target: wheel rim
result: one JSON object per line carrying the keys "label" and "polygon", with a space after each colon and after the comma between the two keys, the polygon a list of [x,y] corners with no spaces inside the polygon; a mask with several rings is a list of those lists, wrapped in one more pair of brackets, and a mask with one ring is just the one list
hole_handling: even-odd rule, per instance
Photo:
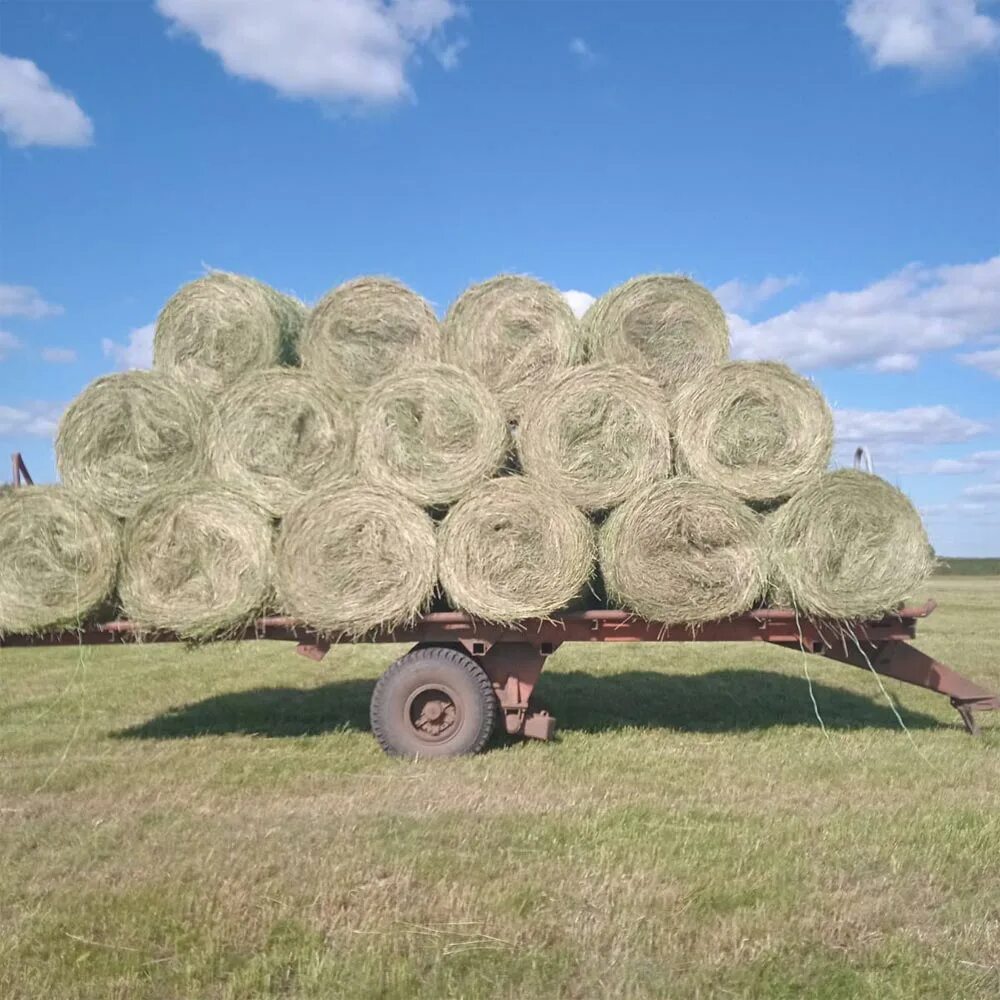
{"label": "wheel rim", "polygon": [[453,738],[460,731],[463,715],[460,701],[451,688],[441,684],[427,684],[419,687],[410,694],[404,707],[404,717],[416,737],[426,744],[437,744],[443,743]]}

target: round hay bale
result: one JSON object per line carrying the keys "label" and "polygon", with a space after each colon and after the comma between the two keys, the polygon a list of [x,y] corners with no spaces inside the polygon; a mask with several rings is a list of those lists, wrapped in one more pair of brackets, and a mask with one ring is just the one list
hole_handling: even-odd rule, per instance
{"label": "round hay bale", "polygon": [[28,486],[0,491],[0,633],[33,633],[50,629],[78,627],[111,596],[117,576],[120,548],[118,523],[90,497],[63,486]]}
{"label": "round hay bale", "polygon": [[380,277],[366,277],[347,282],[330,291],[314,308],[304,331],[300,347],[302,365],[332,382],[341,392],[360,394],[380,379],[405,365],[438,360],[440,353],[440,327],[436,316],[424,299],[397,281]]}
{"label": "round hay bale", "polygon": [[777,605],[794,607],[807,616],[837,619],[865,618],[891,612],[925,583],[933,568],[934,558],[920,516],[904,494],[875,475],[846,469],[825,474],[801,491],[768,518],[772,550],[772,601]]}
{"label": "round hay bale", "polygon": [[224,272],[212,272],[181,287],[168,301],[157,318],[153,345],[154,368],[205,382],[214,387],[231,382],[246,372],[296,362],[296,346],[307,316],[307,309],[303,304],[254,279]]}
{"label": "round hay bale", "polygon": [[466,369],[489,385],[497,397],[505,416],[512,421],[518,420],[528,400],[557,371],[574,362],[582,351],[579,323],[562,294],[550,285],[526,276],[502,275],[470,287],[450,307],[442,325],[443,358],[447,361]]}
{"label": "round hay bale", "polygon": [[453,607],[488,621],[510,623],[529,618],[544,618],[566,607],[582,596],[594,571],[594,529],[586,516],[567,502],[551,494],[545,487],[522,476],[509,476],[487,482],[451,509],[439,528],[439,562],[442,587]]}
{"label": "round hay bale", "polygon": [[247,374],[231,385],[218,402],[209,433],[208,448],[214,473],[220,479],[230,483],[275,516],[279,516],[321,480],[346,477],[352,472],[355,437],[354,409],[321,379],[297,369],[276,368]]}
{"label": "round hay bale", "polygon": [[121,517],[129,516],[147,496],[164,486],[186,483],[203,474],[206,467],[205,431],[210,413],[206,395],[196,387],[162,373],[146,371],[131,371],[104,376],[91,383],[70,405],[61,419],[55,443],[57,466],[64,483],[91,492],[109,511]]}
{"label": "round hay bale", "polygon": [[358,469],[363,479],[372,485],[384,487],[405,496],[423,506],[442,506],[457,500],[480,482],[494,476],[504,463],[510,446],[507,424],[496,401],[478,380],[455,366],[426,363],[387,376],[373,387],[360,412],[358,427]]}
{"label": "round hay bale", "polygon": [[625,367],[585,366],[566,370],[534,397],[525,412],[517,435],[517,446],[524,474],[588,512],[612,508],[647,484],[671,474],[670,414],[668,405],[660,387]]}
{"label": "round hay bale", "polygon": [[765,594],[767,575],[767,547],[763,519],[729,492],[683,476],[650,485],[611,512],[599,532],[599,560],[610,603],[631,610],[648,620],[676,624],[695,624],[729,617],[748,610]]}
{"label": "round hay bale", "polygon": [[277,544],[276,585],[280,605],[286,613],[300,618],[319,631],[359,637],[379,629],[387,630],[411,622],[431,605],[437,578],[435,526],[429,515],[406,498],[379,488],[332,483],[318,487],[293,506],[283,520]]}
{"label": "round hay bale", "polygon": [[675,275],[649,275],[635,278],[610,290],[589,308],[580,323],[589,361],[626,364],[657,383],[671,395],[706,368],[725,360],[729,353],[729,332],[724,312],[708,290],[690,279]]}
{"label": "round hay bale", "polygon": [[169,631],[189,640],[202,640],[236,633],[263,613],[270,603],[272,568],[272,524],[267,512],[230,487],[211,481],[203,481],[162,489],[145,500],[125,526],[119,594],[126,615],[143,629]]}
{"label": "round hay bale", "polygon": [[675,398],[673,408],[675,442],[679,467],[707,483],[730,489],[748,501],[771,501],[789,497],[826,470],[833,448],[833,417],[823,396],[813,384],[781,363],[737,361],[718,366],[685,386]]}

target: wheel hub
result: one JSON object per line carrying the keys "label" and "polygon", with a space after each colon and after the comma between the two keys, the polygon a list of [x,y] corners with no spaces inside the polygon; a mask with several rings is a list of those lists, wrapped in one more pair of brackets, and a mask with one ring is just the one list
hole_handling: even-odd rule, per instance
{"label": "wheel hub", "polygon": [[438,742],[448,739],[457,731],[460,715],[457,699],[445,688],[433,686],[425,686],[414,692],[408,700],[406,708],[407,717],[416,733],[421,739],[430,742]]}

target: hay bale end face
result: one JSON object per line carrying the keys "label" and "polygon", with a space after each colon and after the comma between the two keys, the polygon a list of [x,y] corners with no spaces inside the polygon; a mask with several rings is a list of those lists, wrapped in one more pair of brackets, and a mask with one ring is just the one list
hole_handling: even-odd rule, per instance
{"label": "hay bale end face", "polygon": [[599,531],[599,560],[610,602],[650,620],[674,624],[693,624],[725,618],[748,610],[764,595],[767,577],[766,536],[761,516],[752,511],[732,493],[683,477],[651,485],[613,511]]}
{"label": "hay bale end face", "polygon": [[671,475],[670,413],[665,397],[658,385],[621,366],[585,366],[567,370],[538,392],[526,410],[518,432],[517,447],[525,475],[584,510],[597,511],[612,508],[649,483]]}
{"label": "hay bale end face", "polygon": [[61,420],[55,443],[57,466],[62,480],[69,486],[89,492],[112,513],[120,517],[128,517],[147,496],[166,486],[188,483],[204,474],[207,464],[204,435],[209,418],[208,397],[198,387],[159,372],[131,371],[104,376],[91,383],[70,405]]}
{"label": "hay bale end face", "polygon": [[163,489],[148,498],[125,525],[119,592],[125,614],[142,629],[169,631],[189,640],[203,640],[239,632],[269,607],[271,595],[273,529],[269,515],[260,507],[228,486],[203,480],[193,484]]}
{"label": "hay bale end face", "polygon": [[335,384],[342,393],[360,394],[380,379],[406,365],[440,360],[440,326],[433,311],[424,299],[399,282],[388,278],[366,277],[347,282],[330,291],[313,309],[302,337],[300,352],[303,367]]}
{"label": "hay bale end face", "polygon": [[76,628],[111,598],[117,576],[120,550],[119,527],[113,518],[90,497],[63,486],[28,486],[0,491],[0,633],[34,633],[57,628]]}
{"label": "hay bale end face", "polygon": [[773,562],[772,604],[797,608],[803,614],[819,618],[852,619],[877,616],[894,610],[928,580],[935,560],[919,514],[904,494],[877,476],[853,470],[840,470],[825,474],[793,497],[768,519]]}
{"label": "hay bale end face", "polygon": [[625,364],[656,382],[671,396],[685,383],[708,367],[726,360],[729,353],[729,332],[724,312],[707,289],[686,277],[674,275],[649,275],[634,278],[609,291],[590,307],[580,323],[589,361],[597,363]]}
{"label": "hay bale end face", "polygon": [[578,321],[562,294],[550,285],[526,276],[502,275],[470,287],[450,306],[442,327],[443,356],[446,361],[464,368],[487,384],[496,395],[508,420],[518,420],[529,398],[557,371],[581,359],[582,347]]}
{"label": "hay bale end face", "polygon": [[594,529],[585,515],[538,484],[519,476],[507,476],[486,483],[451,509],[439,529],[439,557],[441,584],[450,603],[456,608],[488,621],[510,624],[526,618],[544,618],[568,606],[584,594],[594,569]]}
{"label": "hay bale end face", "polygon": [[215,476],[233,485],[274,516],[279,516],[321,480],[348,476],[353,470],[355,427],[353,407],[323,380],[297,369],[277,368],[248,374],[230,386],[218,402],[210,427],[208,448]]}
{"label": "hay bale end face", "polygon": [[185,285],[169,299],[157,319],[154,340],[154,368],[216,387],[227,384],[249,371],[296,363],[297,344],[307,316],[307,309],[303,304],[254,279],[224,272],[213,272]]}
{"label": "hay bale end face", "polygon": [[730,489],[748,501],[767,502],[792,496],[826,470],[832,453],[834,428],[832,414],[821,392],[810,382],[781,363],[737,361],[718,366],[685,386],[673,401],[673,422],[679,468],[712,485]]}
{"label": "hay bale end face", "polygon": [[362,478],[373,486],[387,488],[423,506],[442,506],[455,501],[481,482],[493,476],[503,465],[509,450],[509,432],[499,406],[485,386],[469,374],[451,365],[429,364],[406,369],[386,377],[374,386],[360,411],[358,433],[358,470]]}
{"label": "hay bale end face", "polygon": [[429,608],[435,589],[437,574],[435,526],[428,514],[405,498],[382,489],[333,483],[318,487],[293,506],[282,522],[276,550],[276,587],[280,607],[287,613],[301,619],[320,632],[357,637],[409,623]]}

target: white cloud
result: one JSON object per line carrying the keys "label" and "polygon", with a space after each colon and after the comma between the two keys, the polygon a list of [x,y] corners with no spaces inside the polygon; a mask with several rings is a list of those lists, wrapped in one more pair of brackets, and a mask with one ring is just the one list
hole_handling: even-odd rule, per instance
{"label": "white cloud", "polygon": [[127,343],[121,344],[109,338],[102,338],[101,345],[104,357],[113,359],[118,369],[151,368],[152,362],[155,324],[151,323],[131,331]]}
{"label": "white cloud", "polygon": [[752,359],[781,358],[794,366],[806,368],[837,367],[870,364],[876,367],[897,364],[902,355],[906,363],[923,352],[955,347],[1000,330],[1000,256],[982,262],[928,268],[913,264],[858,291],[829,293],[762,322],[752,323],[737,314],[729,314],[735,356]]}
{"label": "white cloud", "polygon": [[919,365],[919,357],[913,354],[905,353],[898,353],[884,356],[876,360],[873,366],[876,371],[887,373],[905,373],[915,371]]}
{"label": "white cloud", "polygon": [[19,316],[32,319],[38,319],[63,313],[63,308],[45,301],[34,287],[0,284],[0,316]]}
{"label": "white cloud", "polygon": [[0,54],[0,127],[13,147],[44,146],[78,147],[90,144],[93,138],[93,124],[71,95],[55,87],[44,72],[32,61]]}
{"label": "white cloud", "polygon": [[0,404],[0,436],[25,436],[51,437],[57,429],[59,419],[64,408],[62,404],[39,402],[33,402],[17,408]]}
{"label": "white cloud", "polygon": [[576,56],[583,62],[588,63],[595,61],[596,55],[586,41],[580,37],[573,37],[569,44],[569,51]]}
{"label": "white cloud", "polygon": [[989,484],[981,484],[969,486],[962,491],[964,496],[972,497],[989,500],[992,499],[1000,499],[1000,483],[993,483]]}
{"label": "white cloud", "polygon": [[995,377],[1000,378],[1000,347],[982,351],[961,354],[957,355],[957,360],[964,364],[975,367]]}
{"label": "white cloud", "polygon": [[911,447],[959,442],[965,441],[990,429],[985,424],[963,417],[947,406],[935,405],[884,411],[834,410],[837,441],[842,444],[858,444],[890,450]]}
{"label": "white cloud", "polygon": [[937,459],[929,464],[924,471],[937,475],[972,474],[985,471],[995,466],[1000,466],[1000,451],[981,451],[959,459]]}
{"label": "white cloud", "polygon": [[768,276],[759,282],[753,283],[735,279],[726,282],[715,289],[713,293],[725,310],[733,312],[750,312],[782,291],[800,282],[799,276]]}
{"label": "white cloud", "polygon": [[413,95],[406,73],[422,45],[428,44],[446,70],[455,67],[463,42],[448,44],[441,39],[444,26],[462,11],[453,0],[272,0],[157,0],[158,10],[178,28],[194,34],[204,48],[218,55],[229,74],[267,83],[286,96],[384,105]]}
{"label": "white cloud", "polygon": [[906,67],[923,70],[937,70],[955,67],[975,56],[995,49],[1000,41],[1000,23],[982,10],[986,5],[976,0],[851,0],[846,16],[846,23],[876,67]]}
{"label": "white cloud", "polygon": [[596,300],[594,296],[586,292],[577,290],[569,290],[562,293],[574,313],[578,318],[583,316],[592,303]]}
{"label": "white cloud", "polygon": [[44,347],[41,352],[41,357],[43,361],[50,363],[57,363],[61,364],[72,363],[77,360],[77,353],[74,349],[54,347]]}
{"label": "white cloud", "polygon": [[21,341],[11,333],[0,330],[0,360],[4,360],[9,353],[22,347]]}

